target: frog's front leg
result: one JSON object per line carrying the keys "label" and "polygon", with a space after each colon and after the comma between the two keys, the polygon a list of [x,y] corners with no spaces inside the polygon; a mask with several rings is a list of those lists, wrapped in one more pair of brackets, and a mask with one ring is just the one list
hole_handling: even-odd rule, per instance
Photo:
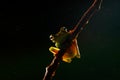
{"label": "frog's front leg", "polygon": [[54,56],[57,54],[60,49],[56,47],[51,46],[49,49],[49,51],[53,53]]}

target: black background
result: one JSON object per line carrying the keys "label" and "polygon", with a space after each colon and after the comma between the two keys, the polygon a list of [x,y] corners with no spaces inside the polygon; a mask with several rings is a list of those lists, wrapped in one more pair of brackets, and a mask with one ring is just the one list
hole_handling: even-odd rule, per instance
{"label": "black background", "polygon": [[[70,1],[66,0],[48,1],[44,0],[44,1],[40,0],[38,1],[34,0],[32,1],[18,0],[16,1],[3,1],[1,4],[0,18],[1,42],[1,51],[0,49],[1,57],[1,68],[0,75],[2,79],[0,80],[17,80],[15,79],[22,80],[42,80],[43,77],[45,72],[45,67],[48,66],[53,58],[52,54],[48,51],[49,47],[54,45],[49,39],[49,35],[58,32],[60,27],[64,26],[68,28],[68,29],[72,29],[85,11],[90,5],[92,2],[92,0],[80,0],[74,1],[76,0]],[[81,54],[81,59],[73,59],[72,63],[69,64],[67,63],[62,62],[57,70],[56,74],[53,80],[89,80],[91,79],[96,80],[119,80],[120,70],[120,50],[119,52],[120,46],[120,36],[119,38],[120,32],[119,30],[120,28],[119,20],[120,16],[120,4],[119,6],[120,1],[118,0],[104,0],[100,11],[94,15],[90,21],[90,22],[79,36],[78,39],[78,43]]]}

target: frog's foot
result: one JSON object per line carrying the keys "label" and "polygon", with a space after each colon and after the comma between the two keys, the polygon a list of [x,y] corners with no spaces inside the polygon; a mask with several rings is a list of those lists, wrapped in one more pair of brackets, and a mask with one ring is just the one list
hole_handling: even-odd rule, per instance
{"label": "frog's foot", "polygon": [[76,58],[80,58],[81,57],[79,53],[78,55],[77,53]]}
{"label": "frog's foot", "polygon": [[62,59],[64,62],[71,63],[72,59],[70,58],[64,58]]}
{"label": "frog's foot", "polygon": [[52,45],[49,49],[50,52],[52,52],[54,56],[57,54],[60,49],[55,47],[52,47]]}

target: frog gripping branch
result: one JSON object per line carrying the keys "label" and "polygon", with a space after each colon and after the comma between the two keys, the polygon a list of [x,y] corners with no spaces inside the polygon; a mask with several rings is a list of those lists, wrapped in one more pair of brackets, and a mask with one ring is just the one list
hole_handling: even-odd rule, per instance
{"label": "frog gripping branch", "polygon": [[43,79],[44,80],[52,80],[53,76],[54,76],[58,66],[59,66],[61,60],[68,63],[71,63],[72,59],[76,57],[76,58],[80,58],[80,53],[77,42],[77,38],[79,34],[88,23],[90,19],[95,13],[96,12],[100,9],[102,0],[93,0],[93,3],[92,4],[86,11],[78,22],[76,26],[71,30],[68,31],[65,27],[61,27],[59,32],[57,34],[51,35],[50,34],[50,39],[54,44],[55,42],[55,47],[53,46],[50,47],[49,50],[53,55],[54,57],[50,65],[46,67],[46,71],[44,76]]}
{"label": "frog gripping branch", "polygon": [[[71,32],[70,31],[69,33],[65,27],[61,27],[59,32],[53,36],[54,35],[50,35],[50,38],[53,43],[55,43],[55,47],[51,47],[49,48],[50,52],[52,52],[54,56],[56,56],[60,50],[61,46],[62,46],[64,41],[68,38],[72,36]],[[72,43],[70,45],[66,50],[63,56],[62,57],[62,61],[70,63],[71,61],[73,60],[71,59],[75,57],[80,58],[80,55],[78,47],[76,38],[74,39],[70,42],[68,43]]]}

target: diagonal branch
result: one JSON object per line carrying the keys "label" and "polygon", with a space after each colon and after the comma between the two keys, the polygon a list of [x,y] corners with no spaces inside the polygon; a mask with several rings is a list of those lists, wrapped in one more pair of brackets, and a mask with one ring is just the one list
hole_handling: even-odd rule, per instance
{"label": "diagonal branch", "polygon": [[93,16],[96,12],[100,10],[101,6],[102,0],[94,0],[92,4],[83,15],[76,25],[75,26],[73,30],[72,29],[73,37],[77,37],[79,34],[88,23],[91,18],[92,16],[93,18]]}
{"label": "diagonal branch", "polygon": [[72,39],[71,41],[72,37],[71,39],[69,39],[71,38],[67,39],[66,40],[64,43],[65,44],[61,46],[61,49],[58,53],[53,59],[50,65],[46,67],[46,72],[44,76],[43,80],[52,80],[53,75],[54,76],[58,66],[59,66],[60,60],[61,62],[62,57],[67,49],[71,44]]}

